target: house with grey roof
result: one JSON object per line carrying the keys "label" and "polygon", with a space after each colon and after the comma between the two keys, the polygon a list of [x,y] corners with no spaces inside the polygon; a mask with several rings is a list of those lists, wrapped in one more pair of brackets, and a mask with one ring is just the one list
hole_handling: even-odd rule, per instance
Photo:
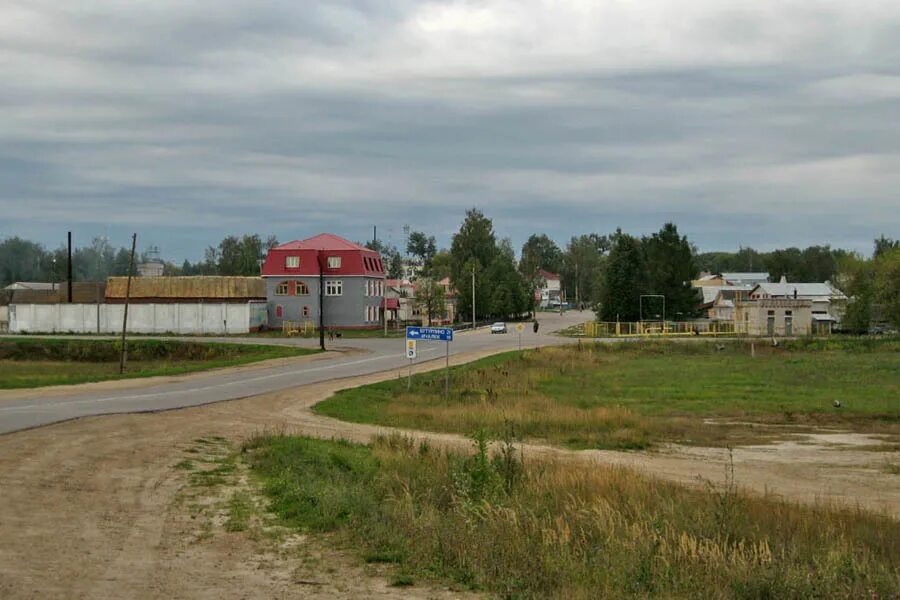
{"label": "house with grey roof", "polygon": [[828,282],[820,283],[789,283],[783,276],[780,281],[776,283],[766,282],[755,285],[749,293],[749,300],[754,301],[773,299],[784,299],[809,300],[811,304],[811,316],[814,323],[835,325],[841,322],[845,311],[848,297]]}

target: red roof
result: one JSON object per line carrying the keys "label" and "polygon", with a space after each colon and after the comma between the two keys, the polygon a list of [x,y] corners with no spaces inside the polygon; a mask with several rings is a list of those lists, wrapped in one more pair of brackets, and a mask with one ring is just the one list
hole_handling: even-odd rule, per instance
{"label": "red roof", "polygon": [[[325,276],[357,276],[384,277],[384,265],[378,252],[366,248],[335,235],[325,233],[306,239],[286,243],[271,249],[268,253],[262,269],[262,276],[290,277],[295,276],[319,276],[319,259],[323,260]],[[332,264],[339,266],[328,266]]]}
{"label": "red roof", "polygon": [[332,251],[345,250],[360,250],[368,252],[372,252],[371,250],[336,235],[328,233],[323,233],[304,240],[297,240],[280,245],[273,249],[282,250],[298,249]]}
{"label": "red roof", "polygon": [[558,274],[554,273],[541,269],[538,274],[546,280],[560,280],[560,276]]}

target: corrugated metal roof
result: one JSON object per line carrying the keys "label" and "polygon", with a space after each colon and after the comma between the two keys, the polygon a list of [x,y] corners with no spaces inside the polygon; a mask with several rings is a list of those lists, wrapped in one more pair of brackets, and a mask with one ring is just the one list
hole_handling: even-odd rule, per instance
{"label": "corrugated metal roof", "polygon": [[810,298],[814,297],[837,298],[845,298],[844,294],[827,283],[759,283],[754,290],[758,289],[771,296],[788,297],[793,297],[796,291],[796,296]]}
{"label": "corrugated metal roof", "polygon": [[[264,280],[260,277],[216,276],[194,276],[190,277],[133,277],[130,294],[133,299],[149,298],[172,299],[225,299],[244,298],[249,299],[266,297],[266,288]],[[107,282],[106,297],[124,299],[126,294],[127,277],[110,277]]]}

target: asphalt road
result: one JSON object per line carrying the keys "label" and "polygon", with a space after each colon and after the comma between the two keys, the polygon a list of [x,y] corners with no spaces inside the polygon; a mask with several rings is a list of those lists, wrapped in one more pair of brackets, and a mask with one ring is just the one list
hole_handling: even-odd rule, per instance
{"label": "asphalt road", "polygon": [[[278,366],[225,370],[177,378],[167,378],[166,382],[117,390],[85,391],[84,386],[72,386],[71,393],[48,387],[46,392],[27,390],[0,397],[0,434],[49,424],[81,417],[108,414],[167,410],[247,397],[324,381],[402,368],[409,364],[405,356],[405,340],[397,338],[363,338],[338,341],[326,344],[338,351],[313,360],[279,361]],[[521,337],[523,348],[566,343],[574,340],[553,335],[555,331],[588,320],[589,314],[571,311],[563,315],[543,313],[538,316],[541,326],[537,335],[527,323]],[[450,347],[451,355],[472,352],[513,350],[518,348],[518,336],[514,325],[510,325],[510,333],[503,335],[491,335],[487,329],[457,333]],[[418,346],[418,362],[443,359],[445,352],[444,342],[420,342]],[[253,343],[271,343],[316,346],[317,340],[302,339],[254,338]],[[248,338],[194,338],[204,341],[249,342]]]}

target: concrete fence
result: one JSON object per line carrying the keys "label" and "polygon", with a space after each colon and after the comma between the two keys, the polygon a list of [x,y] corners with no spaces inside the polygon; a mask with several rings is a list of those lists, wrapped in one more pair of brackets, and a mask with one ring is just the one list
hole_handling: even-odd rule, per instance
{"label": "concrete fence", "polygon": [[[129,306],[127,330],[133,333],[216,334],[239,334],[257,330],[267,324],[266,302],[250,302],[240,304],[216,303],[133,304]],[[124,308],[124,304],[15,304],[9,306],[9,331],[13,333],[116,333],[121,332]]]}

